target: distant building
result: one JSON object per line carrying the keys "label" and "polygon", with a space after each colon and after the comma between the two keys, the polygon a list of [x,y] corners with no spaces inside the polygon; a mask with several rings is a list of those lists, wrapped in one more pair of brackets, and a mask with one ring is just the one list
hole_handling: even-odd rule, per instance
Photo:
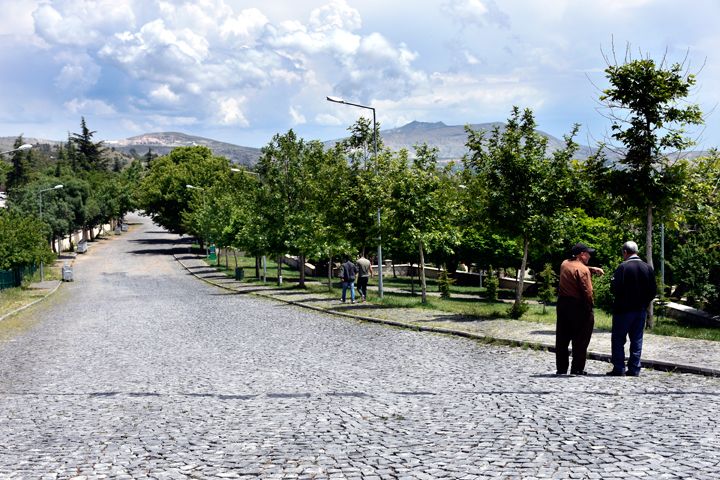
{"label": "distant building", "polygon": [[6,192],[0,192],[0,208],[5,208],[6,206],[7,195]]}

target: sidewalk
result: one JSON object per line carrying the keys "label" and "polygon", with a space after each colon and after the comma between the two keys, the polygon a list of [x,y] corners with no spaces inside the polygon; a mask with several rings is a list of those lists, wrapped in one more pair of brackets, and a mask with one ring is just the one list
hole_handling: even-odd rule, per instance
{"label": "sidewalk", "polygon": [[[175,254],[176,260],[193,275],[216,286],[241,293],[250,293],[320,311],[367,321],[421,330],[458,335],[488,341],[495,341],[511,345],[526,346],[554,351],[555,331],[553,326],[516,320],[501,319],[495,320],[481,320],[443,311],[406,308],[391,308],[368,304],[341,304],[338,299],[312,292],[289,290],[277,290],[272,287],[236,281],[206,264],[202,257],[192,254]],[[644,337],[642,366],[659,370],[715,376],[720,376],[720,342],[709,341],[663,336],[646,333]],[[588,358],[610,362],[610,333],[594,331],[588,352]]]}

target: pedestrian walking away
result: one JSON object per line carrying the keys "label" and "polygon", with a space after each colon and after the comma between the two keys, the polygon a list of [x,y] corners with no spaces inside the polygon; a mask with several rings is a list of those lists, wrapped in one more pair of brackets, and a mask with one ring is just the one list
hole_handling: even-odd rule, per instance
{"label": "pedestrian walking away", "polygon": [[372,263],[361,253],[357,260],[358,273],[357,282],[357,287],[361,297],[362,302],[366,301],[367,293],[367,287],[369,279],[373,274]]}
{"label": "pedestrian walking away", "polygon": [[355,278],[359,268],[351,261],[349,257],[345,257],[345,262],[341,265],[342,293],[341,301],[345,304],[347,290],[350,289],[351,303],[355,303],[355,288],[354,290]]}
{"label": "pedestrian walking away", "polygon": [[[613,376],[638,376],[641,368],[641,358],[643,338],[648,306],[658,292],[653,268],[638,257],[638,245],[633,241],[626,241],[622,247],[623,261],[615,271],[610,283],[610,290],[614,297],[611,339],[611,360],[614,368],[606,374]],[[630,344],[626,370],[625,361],[625,344],[628,337]]]}
{"label": "pedestrian walking away", "polygon": [[567,373],[569,365],[569,352],[568,347],[572,342],[572,364],[569,372],[574,375],[586,375],[585,366],[588,348],[594,325],[594,315],[593,308],[594,302],[591,275],[601,275],[605,272],[599,268],[586,266],[595,250],[582,243],[578,243],[571,248],[571,258],[563,261],[560,268],[557,309],[556,338],[556,373],[561,376]]}

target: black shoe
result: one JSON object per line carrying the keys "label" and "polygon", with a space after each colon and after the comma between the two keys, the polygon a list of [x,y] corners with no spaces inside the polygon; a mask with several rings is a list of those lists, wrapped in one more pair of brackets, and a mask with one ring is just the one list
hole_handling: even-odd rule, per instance
{"label": "black shoe", "polygon": [[614,369],[606,373],[607,376],[624,376],[625,374],[624,372],[615,370]]}
{"label": "black shoe", "polygon": [[570,374],[573,375],[588,375],[588,372],[584,370],[582,371],[571,371]]}
{"label": "black shoe", "polygon": [[555,376],[560,376],[567,375],[567,372],[556,371]]}
{"label": "black shoe", "polygon": [[639,371],[627,371],[625,374],[625,376],[629,376],[638,377],[640,373]]}

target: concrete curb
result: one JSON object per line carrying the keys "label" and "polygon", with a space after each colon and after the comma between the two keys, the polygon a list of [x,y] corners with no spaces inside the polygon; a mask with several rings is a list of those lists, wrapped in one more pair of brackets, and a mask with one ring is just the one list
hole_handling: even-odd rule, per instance
{"label": "concrete curb", "polygon": [[58,281],[54,288],[42,297],[28,304],[18,308],[10,312],[0,316],[0,322],[24,310],[29,308],[38,303],[46,299],[51,295],[56,292],[62,283],[62,281]]}
{"label": "concrete curb", "polygon": [[[488,343],[492,342],[515,347],[524,347],[551,352],[555,352],[554,344],[531,341],[523,341],[498,337],[494,337],[446,328],[425,326],[398,321],[381,319],[354,314],[345,313],[305,304],[301,302],[279,298],[255,291],[247,293],[291,305],[297,306],[327,314],[373,323],[420,331],[458,336]],[[642,368],[649,368],[654,370],[679,373],[688,373],[706,376],[720,377],[720,370],[672,363],[649,359],[642,359]],[[175,253],[174,258],[193,276],[209,284],[229,291],[238,292],[238,290],[212,281],[194,273],[182,261]],[[588,359],[611,363],[611,356],[605,353],[588,351]]]}

